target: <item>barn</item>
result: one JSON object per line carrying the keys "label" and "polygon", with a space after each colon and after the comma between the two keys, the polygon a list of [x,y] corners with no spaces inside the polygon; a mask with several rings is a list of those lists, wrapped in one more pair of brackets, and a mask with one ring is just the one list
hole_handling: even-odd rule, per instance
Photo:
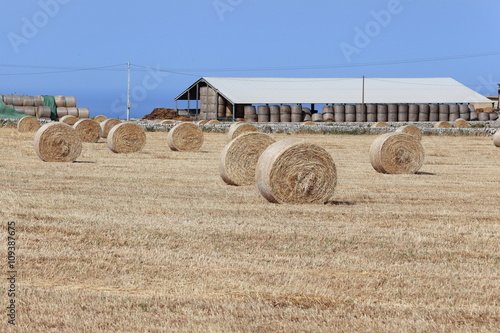
{"label": "barn", "polygon": [[189,114],[199,119],[240,120],[252,122],[298,122],[306,120],[344,122],[399,121],[422,121],[453,120],[460,117],[473,121],[475,111],[473,103],[492,103],[489,99],[451,78],[280,78],[202,77],[195,82],[175,98],[177,110],[179,101],[185,101]]}

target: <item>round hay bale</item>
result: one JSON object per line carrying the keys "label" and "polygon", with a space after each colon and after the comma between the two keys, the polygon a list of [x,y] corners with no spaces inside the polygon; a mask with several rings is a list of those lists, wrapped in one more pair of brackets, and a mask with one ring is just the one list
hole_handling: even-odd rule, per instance
{"label": "round hay bale", "polygon": [[18,121],[17,128],[19,132],[35,132],[41,127],[40,124],[36,118],[29,116],[27,116],[22,118]]}
{"label": "round hay bale", "polygon": [[210,120],[205,124],[208,125],[221,125],[222,123],[220,121],[216,120]]}
{"label": "round hay bale", "polygon": [[397,129],[396,132],[406,133],[411,135],[415,137],[418,141],[421,141],[422,135],[421,131],[415,126],[411,125],[406,125],[408,126],[402,126]]}
{"label": "round hay bale", "polygon": [[375,139],[370,148],[370,160],[373,167],[378,173],[397,174],[412,174],[417,172],[423,164],[424,158],[424,150],[420,142],[413,136],[407,133],[395,132],[382,134]]}
{"label": "round hay bale", "polygon": [[310,121],[306,121],[301,124],[303,126],[314,126],[317,124],[314,122]]}
{"label": "round hay bale", "polygon": [[78,118],[79,116],[78,108],[76,107],[66,107],[68,114],[69,115],[73,116]]}
{"label": "round hay bale", "polygon": [[451,128],[451,124],[447,121],[440,121],[436,123],[435,123],[433,127],[436,128]]}
{"label": "round hay bale", "polygon": [[168,133],[167,139],[167,143],[171,150],[176,151],[196,151],[200,149],[203,143],[204,136],[202,130],[196,125],[192,123],[180,123],[172,128]]}
{"label": "round hay bale", "polygon": [[493,136],[493,142],[496,147],[500,147],[500,130],[497,130],[495,134]]}
{"label": "round hay bale", "polygon": [[82,119],[90,118],[90,112],[89,108],[83,107],[78,107],[78,116],[81,120]]}
{"label": "round hay bale", "polygon": [[97,115],[99,116],[95,116],[94,119],[96,121],[99,123],[104,122],[107,118],[106,116],[102,115]]}
{"label": "round hay bale", "polygon": [[70,115],[65,115],[59,119],[59,121],[67,124],[71,126],[73,126],[78,120],[78,118],[74,116]]}
{"label": "round hay bale", "polygon": [[[36,116],[38,108],[38,107],[31,106],[28,106],[24,107],[24,114],[31,116]],[[50,118],[50,113],[49,116]]]}
{"label": "round hay bale", "polygon": [[40,107],[36,107],[35,113],[36,113],[37,118],[50,118],[51,116],[51,108],[47,106],[38,106]]}
{"label": "round hay bale", "polygon": [[333,195],[337,180],[336,166],[332,157],[326,150],[317,145],[296,139],[286,139],[275,143],[268,147],[261,155],[257,163],[255,180],[258,190],[268,201],[276,203],[326,203]]}
{"label": "round hay bale", "polygon": [[77,132],[69,124],[58,122],[51,122],[41,127],[36,133],[34,140],[34,145],[35,151],[41,160],[47,162],[72,162],[76,160],[80,154],[82,149],[82,142]]}
{"label": "round hay bale", "polygon": [[454,123],[453,127],[458,128],[468,128],[470,127],[468,123],[465,119],[459,118],[455,120]]}
{"label": "round hay bale", "polygon": [[241,135],[248,132],[258,132],[258,128],[255,126],[251,124],[245,123],[235,123],[230,126],[228,134],[228,141],[231,141],[240,135]]}
{"label": "round hay bale", "polygon": [[65,106],[68,107],[76,107],[76,97],[74,96],[66,96],[64,97],[65,101]]}
{"label": "round hay bale", "polygon": [[44,100],[43,96],[39,95],[35,95],[37,96],[34,96],[34,105],[35,107],[39,106],[43,106],[44,104]]}
{"label": "round hay bale", "polygon": [[55,95],[57,96],[54,96],[56,106],[59,107],[66,107],[66,102],[65,97],[60,95]]}
{"label": "round hay bale", "polygon": [[130,153],[137,152],[141,151],[144,147],[146,142],[146,136],[143,128],[137,124],[130,122],[124,122],[113,127],[109,132],[107,141],[109,149],[115,153]]}
{"label": "round hay bale", "polygon": [[255,183],[255,169],[259,158],[264,150],[276,141],[267,134],[258,132],[247,132],[238,136],[227,145],[222,152],[219,161],[219,169],[220,175],[224,182],[230,185],[234,185],[238,186],[245,185],[250,185]]}
{"label": "round hay bale", "polygon": [[388,124],[385,122],[377,122],[371,125],[372,128],[377,128],[388,127]]}
{"label": "round hay bale", "polygon": [[100,123],[101,129],[101,137],[103,138],[107,138],[108,136],[108,134],[113,127],[121,123],[121,121],[117,119],[113,118],[110,118]]}
{"label": "round hay bale", "polygon": [[68,115],[68,111],[66,107],[58,107],[56,110],[58,118],[61,118],[67,115]]}
{"label": "round hay bale", "polygon": [[73,127],[77,132],[82,142],[93,143],[97,142],[99,140],[101,133],[101,128],[98,122],[94,120],[90,119],[81,119],[76,122]]}
{"label": "round hay bale", "polygon": [[201,120],[197,122],[197,125],[204,125],[209,121],[205,119],[203,120]]}
{"label": "round hay bale", "polygon": [[170,120],[163,120],[159,123],[164,124],[174,124],[174,121]]}
{"label": "round hay bale", "polygon": [[23,102],[23,106],[35,106],[35,103],[34,96],[23,96],[22,98]]}

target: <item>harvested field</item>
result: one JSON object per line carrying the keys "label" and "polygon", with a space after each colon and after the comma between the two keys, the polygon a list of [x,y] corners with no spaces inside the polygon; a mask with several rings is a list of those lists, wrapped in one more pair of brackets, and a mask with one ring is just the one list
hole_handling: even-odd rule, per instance
{"label": "harvested field", "polygon": [[[33,133],[20,133],[14,128],[0,128],[0,174],[2,203],[0,207],[5,254],[7,221],[16,221],[17,255],[17,332],[158,332],[496,332],[500,331],[500,155],[490,136],[424,136],[421,142],[426,152],[424,165],[417,174],[405,175],[378,174],[371,166],[368,154],[374,135],[272,134],[276,139],[299,138],[319,145],[332,154],[336,164],[338,180],[332,202],[325,205],[272,204],[262,197],[254,186],[228,187],[218,175],[218,158],[227,141],[227,133],[204,133],[204,144],[198,152],[174,152],[167,147],[165,132],[148,132],[143,151],[124,155],[110,152],[103,138],[97,144],[85,143],[76,163],[49,163],[39,160],[33,148]],[[7,282],[4,278],[0,284],[5,307]]]}

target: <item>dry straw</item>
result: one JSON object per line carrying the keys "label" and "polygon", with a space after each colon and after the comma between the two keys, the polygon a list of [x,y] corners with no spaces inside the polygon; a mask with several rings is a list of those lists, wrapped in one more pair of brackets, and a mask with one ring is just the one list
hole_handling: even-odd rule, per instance
{"label": "dry straw", "polygon": [[210,120],[205,124],[208,125],[221,125],[222,123],[220,121],[216,120]]}
{"label": "dry straw", "polygon": [[375,139],[370,148],[370,160],[373,167],[377,172],[391,174],[412,174],[417,172],[423,164],[424,158],[424,150],[420,142],[413,136],[406,133],[394,132],[392,133],[386,133],[381,135]]}
{"label": "dry straw", "polygon": [[17,128],[19,132],[35,132],[41,127],[40,124],[36,118],[29,116],[27,116],[22,118],[18,121]]}
{"label": "dry straw", "polygon": [[258,160],[263,151],[267,149],[271,144],[276,143],[274,139],[265,133],[253,132],[247,132],[238,136],[228,144],[222,151],[219,161],[219,169],[220,175],[224,182],[230,185],[250,185],[255,183],[255,171]]}
{"label": "dry straw", "polygon": [[173,127],[169,132],[167,138],[167,143],[170,149],[174,151],[195,151],[200,149],[203,143],[203,139],[204,139],[202,130],[196,125],[192,123],[180,123]]}
{"label": "dry straw", "polygon": [[470,127],[467,121],[461,118],[459,118],[454,121],[454,127],[457,128],[468,128]]}
{"label": "dry straw", "polygon": [[141,151],[144,147],[146,142],[146,136],[144,131],[142,127],[137,124],[129,122],[125,122],[127,123],[122,123],[115,126],[109,132],[107,141],[109,149],[115,153],[130,153],[137,152]]}
{"label": "dry straw", "polygon": [[209,121],[207,120],[201,120],[196,123],[198,125],[204,125]]}
{"label": "dry straw", "polygon": [[113,127],[121,123],[121,121],[117,119],[111,118],[109,119],[107,119],[100,123],[101,129],[101,137],[103,138],[107,138],[108,136],[108,134]]}
{"label": "dry straw", "polygon": [[451,124],[449,122],[445,121],[440,121],[436,123],[435,123],[433,127],[436,128],[451,128]]}
{"label": "dry straw", "polygon": [[159,123],[164,124],[174,124],[174,121],[170,120],[163,120]]}
{"label": "dry straw", "polygon": [[397,132],[405,133],[409,134],[413,136],[419,141],[421,141],[422,137],[422,133],[421,132],[416,126],[408,125],[407,126],[403,126],[398,128],[396,131]]}
{"label": "dry straw", "polygon": [[337,180],[336,168],[332,156],[320,146],[297,139],[286,139],[275,143],[270,146],[261,154],[256,167],[256,182],[258,190],[268,201],[276,203],[324,203],[330,200],[333,195]]}
{"label": "dry straw", "polygon": [[97,116],[96,117],[95,115],[94,120],[99,123],[104,122],[107,118],[107,117],[103,115],[99,115]]}
{"label": "dry straw", "polygon": [[89,119],[81,119],[74,124],[73,127],[77,132],[83,142],[90,143],[94,143],[98,141],[100,137],[101,133],[101,128],[99,124],[95,120]]}
{"label": "dry straw", "polygon": [[34,139],[34,145],[35,151],[40,159],[46,162],[72,162],[76,160],[80,154],[82,149],[82,142],[77,132],[70,125],[59,122],[51,122],[41,127],[37,132]]}
{"label": "dry straw", "polygon": [[498,130],[497,130],[495,134],[493,136],[493,142],[496,147],[500,147],[500,129]]}
{"label": "dry straw", "polygon": [[315,126],[316,124],[316,123],[311,121],[308,121],[304,122],[300,125],[305,126]]}
{"label": "dry straw", "polygon": [[62,117],[58,120],[61,122],[69,125],[72,126],[78,121],[78,118],[72,115],[66,115]]}
{"label": "dry straw", "polygon": [[228,141],[231,141],[240,135],[250,132],[258,132],[258,128],[255,126],[251,124],[242,122],[238,122],[231,125],[229,129],[228,136]]}
{"label": "dry straw", "polygon": [[384,122],[378,122],[374,123],[370,126],[373,128],[379,128],[388,127],[388,123]]}

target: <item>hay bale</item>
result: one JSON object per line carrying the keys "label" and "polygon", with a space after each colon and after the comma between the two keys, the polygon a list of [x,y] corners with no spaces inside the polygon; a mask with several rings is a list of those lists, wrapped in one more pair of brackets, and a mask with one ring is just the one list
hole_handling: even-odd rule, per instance
{"label": "hay bale", "polygon": [[296,139],[286,139],[275,143],[270,146],[261,154],[256,167],[256,184],[259,191],[268,201],[276,203],[324,203],[332,198],[337,181],[336,167],[332,157],[327,151],[320,146]]}
{"label": "hay bale", "polygon": [[421,131],[415,126],[411,125],[406,125],[408,126],[402,126],[397,129],[396,128],[396,132],[406,133],[411,135],[415,137],[418,141],[421,141],[422,135]]}
{"label": "hay bale", "polygon": [[34,140],[34,145],[35,151],[41,160],[47,162],[72,162],[76,160],[80,154],[82,149],[82,142],[77,132],[68,124],[60,122],[51,122],[41,127],[36,133]]}
{"label": "hay bale", "polygon": [[98,122],[94,120],[90,119],[81,119],[76,122],[73,127],[77,132],[82,142],[93,143],[97,142],[99,140],[101,133],[101,128]]}
{"label": "hay bale", "polygon": [[210,120],[205,124],[208,125],[221,125],[222,123],[220,121],[216,120]]}
{"label": "hay bale", "polygon": [[229,129],[228,135],[228,139],[229,143],[231,141],[240,135],[241,135],[248,132],[258,132],[258,128],[255,126],[251,124],[242,122],[238,122],[231,125]]}
{"label": "hay bale", "polygon": [[455,119],[453,127],[458,128],[468,128],[470,127],[467,121],[461,118]]}
{"label": "hay bale", "polygon": [[301,126],[314,126],[317,124],[314,122],[310,121],[306,121],[302,123]]}
{"label": "hay bale", "polygon": [[412,174],[417,172],[423,164],[424,158],[424,150],[420,142],[413,136],[406,133],[394,132],[392,133],[386,133],[381,135],[375,139],[370,148],[370,160],[373,167],[377,172],[392,174]]}
{"label": "hay bale", "polygon": [[493,136],[493,142],[496,147],[500,147],[500,129],[498,130],[497,130]]}
{"label": "hay bale", "polygon": [[121,121],[117,119],[113,118],[109,118],[100,123],[101,129],[101,137],[103,138],[107,138],[108,136],[108,134],[113,127],[121,123]]}
{"label": "hay bale", "polygon": [[115,153],[131,153],[140,151],[144,148],[146,141],[146,136],[144,131],[142,127],[137,124],[130,122],[126,122],[117,125],[112,128],[109,132],[107,141],[109,149]]}
{"label": "hay bale", "polygon": [[83,107],[78,107],[78,117],[81,119],[85,119],[90,118],[90,112],[89,108]]}
{"label": "hay bale", "polygon": [[170,120],[163,120],[159,123],[164,124],[174,124],[174,121]]}
{"label": "hay bale", "polygon": [[99,115],[97,116],[96,117],[95,115],[94,120],[99,123],[104,122],[107,118],[107,117],[103,115]]}
{"label": "hay bale", "polygon": [[78,120],[78,118],[74,116],[70,115],[65,115],[59,119],[60,122],[65,123],[71,126],[73,126]]}
{"label": "hay bale", "polygon": [[201,120],[196,123],[198,125],[204,125],[209,121],[205,119],[203,120]]}
{"label": "hay bale", "polygon": [[234,185],[238,186],[245,185],[250,185],[255,183],[255,170],[259,157],[265,149],[276,141],[267,134],[258,132],[247,132],[239,135],[227,145],[223,150],[219,160],[219,169],[220,175],[224,182],[230,185]]}
{"label": "hay bale", "polygon": [[436,128],[451,128],[451,124],[447,121],[440,121],[436,123],[435,123],[433,127]]}
{"label": "hay bale", "polygon": [[388,127],[388,123],[384,122],[377,122],[373,124],[370,126],[373,128],[379,128]]}
{"label": "hay bale", "polygon": [[60,95],[55,95],[57,96],[54,96],[56,106],[59,107],[66,107],[66,100],[64,96]]}
{"label": "hay bale", "polygon": [[40,124],[36,118],[29,116],[27,116],[22,118],[18,121],[17,128],[19,132],[35,132],[41,127]]}
{"label": "hay bale", "polygon": [[195,151],[200,149],[203,143],[204,136],[202,130],[196,125],[192,123],[180,123],[172,128],[169,132],[167,138],[167,143],[170,149],[174,151]]}

